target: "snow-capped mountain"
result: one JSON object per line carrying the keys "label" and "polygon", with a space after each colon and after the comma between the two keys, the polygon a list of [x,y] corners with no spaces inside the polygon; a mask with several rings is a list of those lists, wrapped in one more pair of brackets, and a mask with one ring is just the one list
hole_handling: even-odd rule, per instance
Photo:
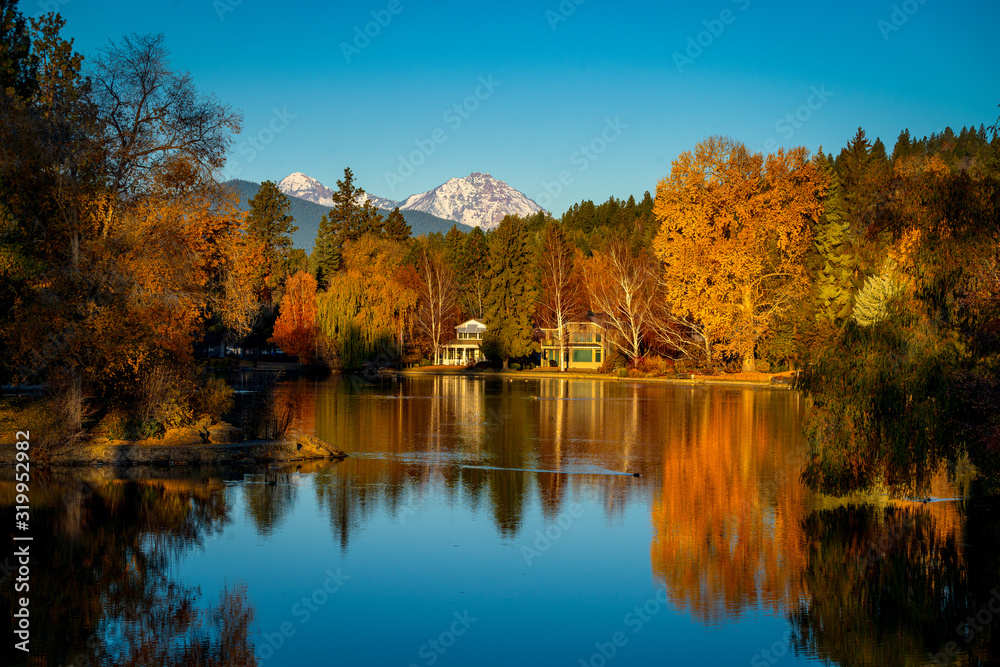
{"label": "snow-capped mountain", "polygon": [[[282,179],[278,184],[278,189],[287,195],[292,196],[325,206],[332,207],[334,190],[325,186],[319,181],[300,172],[296,172]],[[358,198],[358,205],[367,200],[371,201],[373,206],[380,209],[391,210],[399,206],[399,202],[375,196],[366,192],[363,196]]]}
{"label": "snow-capped mountain", "polygon": [[526,216],[536,213],[542,209],[533,201],[503,181],[497,180],[488,173],[475,172],[464,178],[454,178],[428,192],[410,196],[400,204],[401,210],[419,210],[438,217],[489,230],[497,226],[506,214]]}
{"label": "snow-capped mountain", "polygon": [[[510,214],[525,216],[535,214],[542,209],[533,201],[503,181],[495,179],[488,173],[475,172],[464,178],[454,178],[428,192],[413,195],[401,202],[378,197],[366,192],[358,201],[370,200],[377,209],[390,210],[398,206],[402,210],[421,211],[437,217],[471,226],[478,226],[488,231],[498,225],[505,215]],[[283,179],[277,186],[283,193],[325,206],[332,206],[334,191],[316,180],[302,173],[296,172]]]}

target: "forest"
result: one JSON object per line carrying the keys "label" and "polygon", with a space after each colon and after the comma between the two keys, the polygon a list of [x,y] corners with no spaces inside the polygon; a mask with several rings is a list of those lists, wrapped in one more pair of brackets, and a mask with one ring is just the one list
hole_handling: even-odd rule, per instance
{"label": "forest", "polygon": [[811,403],[806,429],[812,456],[802,476],[811,487],[839,495],[861,490],[918,495],[941,465],[972,462],[988,488],[1000,481],[1000,420],[997,416],[1000,315],[1000,135],[983,124],[916,138],[904,129],[890,151],[859,128],[837,153],[794,148],[763,156],[731,137],[709,137],[676,158],[651,195],[576,204],[557,219],[544,212],[525,218],[509,216],[494,230],[414,236],[397,209],[385,217],[366,203],[349,167],[324,218],[310,256],[292,246],[291,203],[272,182],[264,182],[244,213],[234,192],[217,181],[242,122],[240,113],[197,89],[188,74],[172,70],[163,36],[130,35],[109,43],[86,63],[61,32],[63,21],[56,13],[25,21],[12,1],[0,1],[0,346],[0,385],[42,385],[45,398],[24,407],[52,445],[83,438],[96,428],[147,437],[207,415],[217,419],[232,406],[232,392],[207,361],[207,350],[271,342],[307,366],[348,373],[367,367],[434,363],[458,322],[475,317],[489,326],[482,350],[496,367],[530,364],[537,349],[537,328],[552,328],[563,339],[564,324],[595,315],[604,323],[611,350],[601,372],[664,375],[691,370],[714,373],[794,370]]}

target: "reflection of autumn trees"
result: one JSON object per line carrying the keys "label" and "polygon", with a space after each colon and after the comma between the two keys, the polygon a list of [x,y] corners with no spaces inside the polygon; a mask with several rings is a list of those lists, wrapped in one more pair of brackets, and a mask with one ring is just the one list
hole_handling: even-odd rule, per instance
{"label": "reflection of autumn trees", "polygon": [[650,550],[654,574],[665,583],[674,602],[706,621],[737,616],[746,609],[761,606],[780,611],[799,596],[799,579],[804,563],[801,522],[811,500],[798,480],[805,446],[798,431],[800,402],[797,394],[718,389],[711,390],[711,400],[700,400],[677,406],[670,427],[663,431],[663,483],[652,509],[656,533]]}
{"label": "reflection of autumn trees", "polygon": [[[32,497],[32,523],[45,529],[35,531],[31,545],[32,655],[44,657],[44,664],[139,665],[256,665],[249,633],[255,615],[241,586],[226,588],[217,602],[200,605],[198,590],[171,578],[171,561],[207,537],[219,532],[229,521],[229,509],[220,484],[172,475],[168,479],[110,480],[94,476],[35,481]],[[6,525],[13,525],[13,483],[0,483],[0,504]],[[8,641],[0,650],[1,664],[16,664],[22,659]],[[0,594],[0,604],[13,609],[13,587],[4,585]]]}
{"label": "reflection of autumn trees", "polygon": [[[488,506],[502,535],[512,537],[519,532],[525,510],[536,494],[545,516],[555,518],[569,501],[567,492],[570,487],[592,490],[612,516],[620,513],[632,497],[645,497],[656,480],[651,474],[662,451],[662,434],[671,428],[680,400],[686,407],[688,399],[673,387],[555,379],[537,380],[479,379],[440,375],[408,378],[406,382],[365,383],[346,378],[316,385],[316,435],[355,454],[340,467],[350,471],[348,480],[335,476],[318,480],[323,504],[331,511],[332,529],[343,545],[376,507],[386,506],[393,515],[434,483],[442,482],[449,501]],[[642,473],[642,478],[605,474],[609,472]],[[298,386],[308,393],[313,385],[301,382]],[[366,451],[375,454],[379,460],[365,459]]]}
{"label": "reflection of autumn trees", "polygon": [[[970,504],[964,508],[964,524],[961,528],[955,504],[941,506],[877,507],[866,505],[844,507],[811,513],[802,523],[805,564],[802,574],[802,597],[790,610],[794,632],[793,643],[799,648],[828,661],[844,665],[926,665],[931,656],[941,654],[940,664],[996,664],[1000,657],[1000,635],[993,627],[1000,614],[988,613],[994,621],[969,635],[959,631],[964,621],[986,609],[1000,576],[1000,528],[995,508]],[[951,641],[957,649],[949,656],[943,653]]]}

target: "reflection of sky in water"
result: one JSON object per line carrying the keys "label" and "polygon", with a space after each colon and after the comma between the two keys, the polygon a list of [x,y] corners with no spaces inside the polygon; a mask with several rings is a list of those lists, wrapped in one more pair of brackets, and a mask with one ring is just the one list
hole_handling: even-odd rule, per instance
{"label": "reflection of sky in water", "polygon": [[[450,629],[456,611],[477,619],[436,662],[441,665],[530,665],[575,664],[598,651],[594,642],[609,643],[617,630],[628,639],[612,662],[621,665],[743,663],[787,632],[785,620],[764,614],[749,614],[738,622],[707,626],[659,600],[648,557],[652,531],[649,505],[634,502],[612,520],[590,490],[571,481],[564,513],[546,521],[537,502],[525,508],[521,530],[514,539],[499,536],[488,507],[471,505],[463,495],[454,496],[434,482],[406,492],[393,512],[384,507],[367,517],[344,552],[328,528],[329,516],[313,494],[314,475],[303,476],[295,508],[269,536],[263,539],[241,511],[243,487],[229,488],[237,520],[202,552],[187,556],[182,567],[186,579],[212,594],[224,580],[244,580],[256,608],[259,631],[277,640],[283,622],[295,632],[265,665],[343,664],[356,665],[426,665],[434,649],[421,647]],[[314,612],[301,603],[323,585],[329,570],[350,578]],[[349,474],[347,467],[329,475]],[[781,664],[796,664],[789,656]]]}
{"label": "reflection of sky in water", "polygon": [[[690,434],[698,426],[685,407],[655,415],[656,405],[688,406],[692,394],[702,401],[706,392],[631,384],[579,383],[472,383],[459,377],[391,386],[394,396],[378,386],[348,396],[321,384],[316,394],[316,432],[355,454],[327,471],[297,476],[296,503],[265,536],[240,508],[247,487],[229,489],[235,503],[232,536],[213,542],[205,553],[190,557],[184,569],[206,589],[231,576],[245,581],[256,605],[259,631],[277,641],[282,623],[294,632],[265,664],[319,664],[335,656],[338,664],[407,665],[440,665],[580,664],[613,644],[615,632],[622,632],[613,665],[641,665],[668,663],[743,664],[785,635],[786,620],[750,605],[738,619],[705,623],[669,601],[651,567],[653,492],[659,486],[667,426],[676,434]],[[337,568],[350,579],[314,613],[302,604]],[[477,620],[441,655],[428,645],[466,612]],[[631,477],[632,463],[640,462],[643,478]],[[789,395],[777,395],[786,415]]]}
{"label": "reflection of sky in water", "polygon": [[[140,481],[116,482],[108,469],[71,471],[33,502],[52,517],[51,572],[85,572],[101,560],[105,580],[129,571],[132,556],[118,554],[134,535],[148,549],[172,533],[180,546],[167,560],[164,586],[201,587],[196,604],[206,609],[225,584],[243,585],[257,621],[250,634],[264,665],[501,665],[602,664],[601,651],[616,653],[607,665],[768,664],[786,665],[826,658],[833,663],[915,664],[954,638],[955,623],[977,610],[1000,573],[997,512],[966,501],[848,506],[809,494],[797,480],[804,454],[801,397],[789,391],[698,388],[575,381],[510,383],[439,377],[361,387],[305,380],[280,387],[297,407],[296,425],[354,453],[348,460],[228,471],[178,469],[124,471]],[[63,593],[63,581],[41,580],[64,597],[39,611],[40,625],[66,603],[122,597],[99,578]],[[786,633],[794,626],[800,641],[798,654],[786,654]],[[931,492],[934,498],[954,498],[956,491],[944,480]],[[979,657],[988,661],[1000,653],[984,638]],[[344,585],[333,594],[322,587],[341,578]],[[429,641],[455,642],[436,653]],[[383,399],[390,391],[413,399]]]}

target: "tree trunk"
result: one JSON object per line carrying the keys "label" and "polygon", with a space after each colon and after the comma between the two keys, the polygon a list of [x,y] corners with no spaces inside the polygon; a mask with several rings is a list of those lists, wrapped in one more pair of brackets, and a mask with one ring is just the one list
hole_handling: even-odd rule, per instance
{"label": "tree trunk", "polygon": [[503,372],[508,370],[509,362],[509,357],[504,357],[503,360],[502,364],[502,368]]}
{"label": "tree trunk", "polygon": [[560,345],[559,352],[559,367],[560,371],[564,371],[568,370],[566,361],[565,338],[564,326],[561,313],[559,312],[557,322],[557,334],[559,338]]}
{"label": "tree trunk", "polygon": [[756,369],[755,356],[753,352],[743,355],[743,361],[742,372],[747,373],[757,373]]}

